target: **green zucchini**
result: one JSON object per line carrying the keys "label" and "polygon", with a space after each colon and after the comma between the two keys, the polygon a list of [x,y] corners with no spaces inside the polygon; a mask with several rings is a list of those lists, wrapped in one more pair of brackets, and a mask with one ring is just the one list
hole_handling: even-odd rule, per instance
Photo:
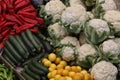
{"label": "green zucchini", "polygon": [[44,47],[47,52],[52,52],[53,50],[53,48],[48,41],[42,40],[41,41]]}
{"label": "green zucchini", "polygon": [[6,56],[6,53],[3,53],[2,55],[5,60],[14,67],[15,67],[15,63],[13,62],[12,61],[9,57]]}
{"label": "green zucchini", "polygon": [[25,66],[24,68],[26,73],[30,76],[36,80],[40,79],[40,76],[36,74],[29,69],[28,70],[28,66]]}
{"label": "green zucchini", "polygon": [[34,58],[34,59],[41,60],[45,55],[45,53],[41,53]]}
{"label": "green zucchini", "polygon": [[24,71],[21,72],[22,76],[26,79],[24,80],[36,80],[34,79],[30,76]]}
{"label": "green zucchini", "polygon": [[11,43],[12,45],[18,52],[22,57],[23,58],[28,58],[28,54],[27,56],[26,53],[24,49],[23,48],[16,39],[15,36],[9,36],[9,39],[8,39]]}
{"label": "green zucchini", "polygon": [[41,76],[41,80],[50,80],[46,77],[48,76]]}
{"label": "green zucchini", "polygon": [[32,62],[33,65],[40,70],[41,70],[46,73],[48,73],[48,69],[35,59],[33,59]]}
{"label": "green zucchini", "polygon": [[14,62],[16,64],[18,64],[20,62],[18,61],[13,57],[12,52],[11,54],[5,46],[4,51],[7,57],[9,57],[13,63]]}
{"label": "green zucchini", "polygon": [[27,37],[26,34],[26,32],[22,32],[21,35],[21,37],[24,43],[27,47],[29,50],[29,51],[33,51],[30,53],[33,54],[33,52],[37,51],[36,50],[34,46],[33,47],[33,43],[32,45],[31,43]]}
{"label": "green zucchini", "polygon": [[38,38],[42,40],[46,40],[46,38],[42,33],[38,32],[37,34]]}
{"label": "green zucchini", "polygon": [[9,41],[5,41],[4,44],[5,42],[5,46],[10,52],[11,53],[12,53],[15,59],[20,62],[23,62],[24,60],[19,54]]}
{"label": "green zucchini", "polygon": [[41,50],[41,46],[39,46],[39,43],[38,45],[34,38],[32,32],[28,29],[27,28],[26,33],[28,38],[34,46],[38,51],[39,53]]}
{"label": "green zucchini", "polygon": [[45,52],[44,46],[43,45],[39,39],[36,35],[33,35],[34,38],[37,43],[38,45],[39,43],[39,45],[42,49],[41,53],[42,52]]}
{"label": "green zucchini", "polygon": [[40,70],[33,65],[32,64],[28,64],[28,68],[33,72],[39,75],[47,75],[41,70]]}
{"label": "green zucchini", "polygon": [[29,55],[29,52],[26,45],[24,43],[19,35],[17,35],[15,36],[18,42],[22,47],[25,51],[28,58]]}

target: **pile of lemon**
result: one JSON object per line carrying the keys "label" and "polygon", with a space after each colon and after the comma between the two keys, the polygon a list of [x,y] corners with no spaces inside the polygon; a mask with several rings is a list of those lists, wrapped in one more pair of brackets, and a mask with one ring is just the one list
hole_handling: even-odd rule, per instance
{"label": "pile of lemon", "polygon": [[50,80],[94,80],[93,75],[91,75],[84,69],[83,69],[79,66],[71,66],[67,65],[67,62],[63,60],[59,57],[56,56],[56,54],[52,53],[48,55],[48,58],[46,58],[42,59],[42,63],[45,64],[43,65],[49,68],[49,74],[48,72],[47,76],[49,79]]}

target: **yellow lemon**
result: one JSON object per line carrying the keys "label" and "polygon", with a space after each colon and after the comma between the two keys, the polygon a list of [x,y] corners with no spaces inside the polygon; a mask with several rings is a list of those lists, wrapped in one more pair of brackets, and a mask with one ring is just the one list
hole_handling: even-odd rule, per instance
{"label": "yellow lemon", "polygon": [[65,66],[65,70],[71,71],[71,67],[69,66]]}
{"label": "yellow lemon", "polygon": [[91,79],[89,80],[94,80],[94,77],[95,76],[91,75]]}
{"label": "yellow lemon", "polygon": [[61,62],[61,58],[59,57],[57,57],[55,61],[55,64],[59,64]]}
{"label": "yellow lemon", "polygon": [[56,80],[53,78],[49,79],[52,80]]}
{"label": "yellow lemon", "polygon": [[64,66],[64,68],[67,64],[67,62],[65,61],[60,61],[60,64]]}
{"label": "yellow lemon", "polygon": [[48,59],[48,61],[44,62],[44,66],[48,67],[52,64],[51,63]]}
{"label": "yellow lemon", "polygon": [[69,72],[68,70],[63,70],[62,75],[64,76],[68,76]]}
{"label": "yellow lemon", "polygon": [[84,74],[84,80],[90,80],[91,78],[90,74]]}
{"label": "yellow lemon", "polygon": [[82,80],[80,76],[78,75],[74,75],[73,78],[73,80]]}
{"label": "yellow lemon", "polygon": [[59,64],[57,65],[57,69],[63,69],[65,67],[63,65]]}
{"label": "yellow lemon", "polygon": [[64,69],[58,69],[57,72],[57,74],[62,75],[62,73]]}
{"label": "yellow lemon", "polygon": [[51,73],[50,71],[47,75],[47,76],[49,79],[52,78]]}
{"label": "yellow lemon", "polygon": [[82,68],[80,66],[76,66],[79,73],[80,71],[81,73]]}
{"label": "yellow lemon", "polygon": [[72,78],[67,76],[66,75],[66,80],[72,80]]}
{"label": "yellow lemon", "polygon": [[71,66],[71,71],[78,72],[78,70],[76,66]]}
{"label": "yellow lemon", "polygon": [[54,68],[49,68],[48,70],[51,72],[55,70]]}
{"label": "yellow lemon", "polygon": [[55,80],[60,80],[58,79],[62,76],[60,75],[56,75],[55,78]]}
{"label": "yellow lemon", "polygon": [[70,71],[68,75],[70,76],[68,77],[72,77],[76,74],[74,73],[76,72]]}
{"label": "yellow lemon", "polygon": [[57,70],[55,70],[51,72],[51,76],[54,77],[55,77],[56,73],[57,75]]}
{"label": "yellow lemon", "polygon": [[56,54],[52,53],[48,55],[48,59],[52,62],[54,62],[56,59]]}
{"label": "yellow lemon", "polygon": [[56,65],[52,63],[50,66],[50,68],[56,69]]}
{"label": "yellow lemon", "polygon": [[78,73],[75,74],[79,76],[81,76],[79,77],[83,80],[84,79],[84,75],[82,73],[78,72]]}
{"label": "yellow lemon", "polygon": [[86,74],[89,73],[85,70],[82,70],[81,72],[82,74]]}
{"label": "yellow lemon", "polygon": [[43,65],[44,63],[45,62],[49,60],[47,58],[43,58],[42,61]]}

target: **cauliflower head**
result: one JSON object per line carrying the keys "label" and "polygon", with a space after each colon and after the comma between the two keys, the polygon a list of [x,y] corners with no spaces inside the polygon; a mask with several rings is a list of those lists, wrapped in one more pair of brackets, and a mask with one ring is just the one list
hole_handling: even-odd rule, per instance
{"label": "cauliflower head", "polygon": [[116,80],[116,76],[118,72],[117,69],[112,63],[104,61],[101,61],[99,62],[93,66],[91,70],[91,74],[95,75],[94,76],[94,79],[97,80]]}
{"label": "cauliflower head", "polygon": [[110,11],[106,11],[103,17],[106,21],[112,24],[114,29],[116,30],[114,31],[120,31],[120,11],[114,10],[108,10]]}
{"label": "cauliflower head", "polygon": [[80,45],[80,44],[77,38],[75,37],[69,36],[67,36],[63,38],[60,42],[60,44],[65,45],[69,45],[70,44],[76,47],[79,47]]}
{"label": "cauliflower head", "polygon": [[102,48],[101,46],[103,53],[104,51],[104,55],[106,53],[110,53],[114,55],[119,55],[120,53],[120,47],[118,43],[117,43],[113,40],[106,40],[108,41],[104,41],[102,44]]}
{"label": "cauliflower head", "polygon": [[115,4],[114,0],[99,0],[99,3],[101,3],[102,9],[106,11],[109,10],[116,10],[117,9],[116,2]]}
{"label": "cauliflower head", "polygon": [[68,34],[64,27],[62,27],[59,23],[55,23],[55,24],[48,26],[48,32],[51,38],[59,38],[59,39],[64,37],[68,35]]}
{"label": "cauliflower head", "polygon": [[[88,19],[88,16],[85,8],[81,5],[72,5],[74,6],[67,7],[65,10],[65,12],[64,10],[61,16],[61,21],[64,25],[66,29],[70,32],[75,33],[79,33],[81,30],[81,28],[86,20]],[[68,26],[65,26],[66,23]]]}
{"label": "cauliflower head", "polygon": [[62,56],[63,60],[68,61],[74,60],[75,58],[75,48],[74,47],[66,46],[64,48],[63,46],[62,52]]}
{"label": "cauliflower head", "polygon": [[88,25],[92,27],[96,30],[98,34],[101,33],[105,32],[104,31],[108,33],[110,32],[110,29],[106,21],[99,19],[91,19],[88,24]]}
{"label": "cauliflower head", "polygon": [[84,60],[86,57],[86,56],[91,55],[93,55],[93,57],[96,53],[95,47],[94,49],[90,44],[83,44],[82,46],[77,49],[78,53],[78,58],[76,58],[80,61]]}
{"label": "cauliflower head", "polygon": [[58,20],[56,19],[60,19],[62,12],[65,10],[66,6],[59,0],[50,0],[45,6],[45,11],[48,15],[52,15],[53,19],[53,21]]}
{"label": "cauliflower head", "polygon": [[109,26],[106,21],[99,19],[91,19],[87,24],[85,28],[86,41],[91,43],[94,44],[99,44],[109,37],[110,33],[110,29]]}

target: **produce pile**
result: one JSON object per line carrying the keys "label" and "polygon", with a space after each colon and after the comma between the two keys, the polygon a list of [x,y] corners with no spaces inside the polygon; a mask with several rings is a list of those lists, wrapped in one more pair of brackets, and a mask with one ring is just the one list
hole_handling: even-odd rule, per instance
{"label": "produce pile", "polygon": [[[0,3],[0,50],[3,51],[0,58],[2,57],[4,62],[8,62],[10,67],[15,71],[22,80],[119,80],[120,78],[120,12],[114,0],[1,0]],[[9,80],[14,80],[13,78]]]}

